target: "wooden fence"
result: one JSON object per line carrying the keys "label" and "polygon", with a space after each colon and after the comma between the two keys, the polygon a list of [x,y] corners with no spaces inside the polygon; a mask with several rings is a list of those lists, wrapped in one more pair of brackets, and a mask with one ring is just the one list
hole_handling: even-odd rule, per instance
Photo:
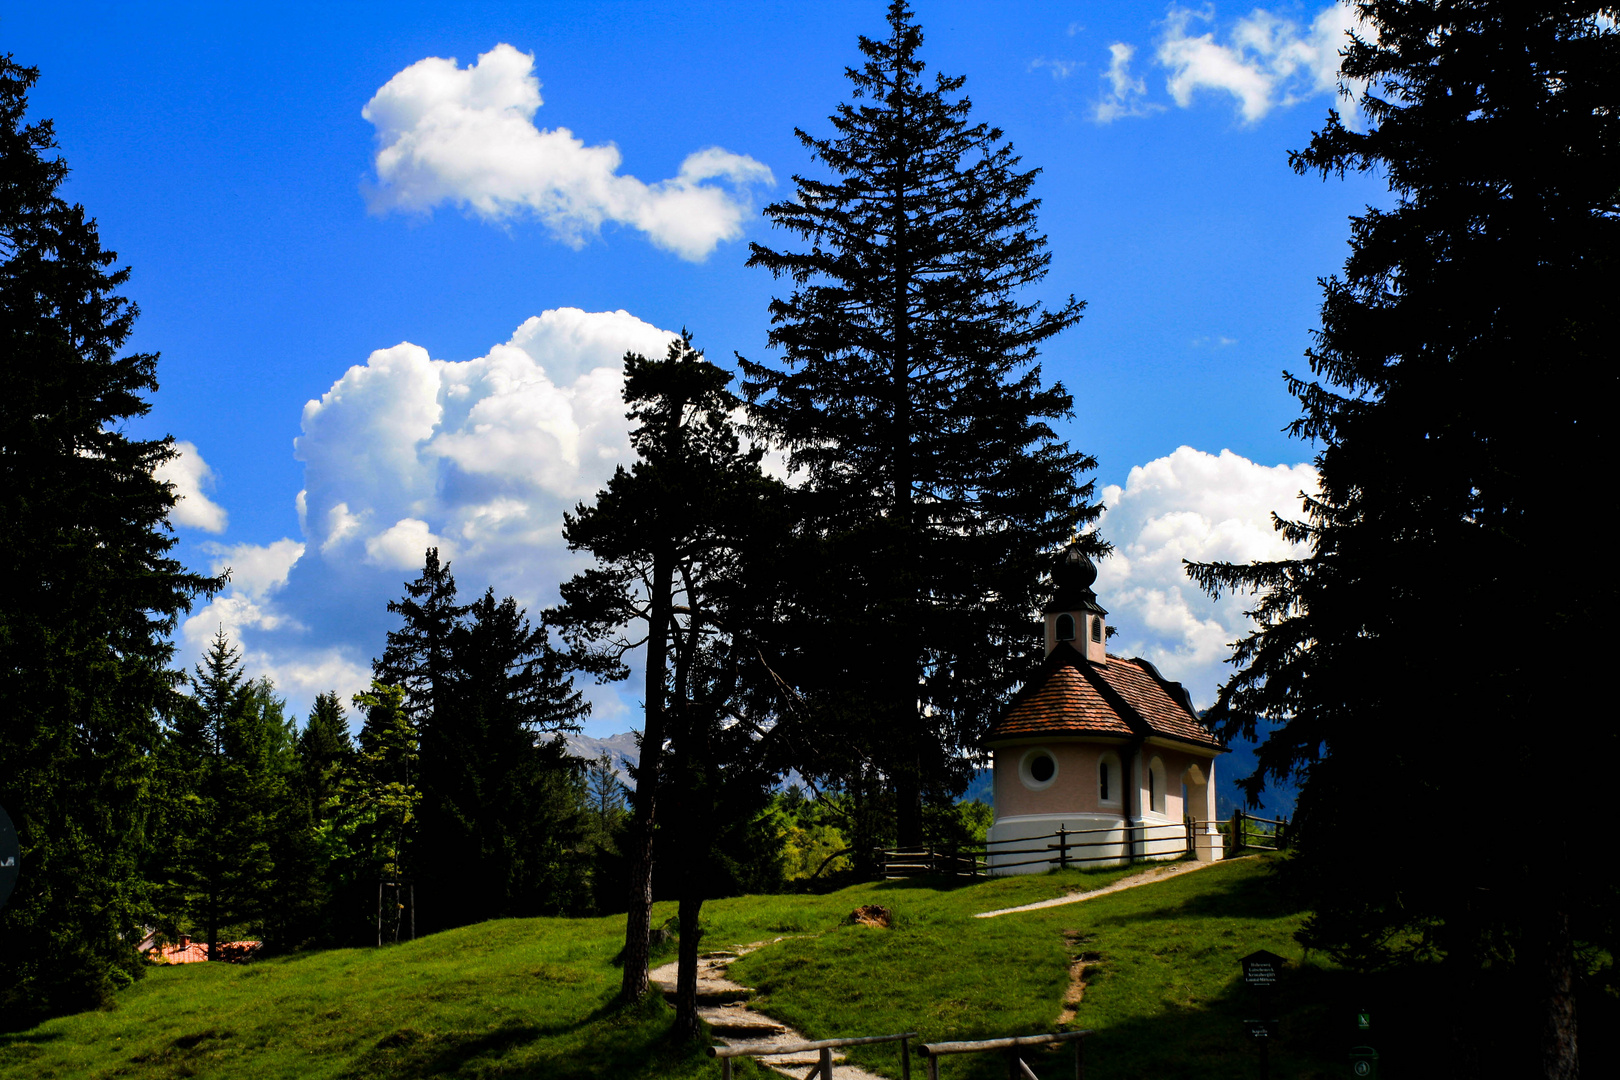
{"label": "wooden fence", "polygon": [[1227,824],[1227,830],[1234,853],[1248,849],[1255,850],[1278,851],[1287,847],[1287,819],[1268,819],[1255,816],[1238,809]]}
{"label": "wooden fence", "polygon": [[921,1044],[919,1049],[929,1061],[929,1080],[938,1080],[938,1060],[941,1055],[1005,1051],[1007,1055],[1008,1075],[1016,1080],[1040,1080],[1020,1054],[1024,1047],[1046,1046],[1066,1042],[1074,1043],[1074,1079],[1084,1079],[1084,1038],[1093,1032],[1089,1030],[1074,1031],[1039,1035],[1008,1037],[988,1040]]}
{"label": "wooden fence", "polygon": [[802,1043],[778,1045],[743,1044],[709,1048],[708,1055],[721,1060],[723,1080],[733,1080],[732,1059],[738,1057],[760,1058],[818,1052],[818,1062],[803,1080],[833,1080],[832,1051],[843,1047],[900,1041],[902,1080],[910,1080],[910,1040],[918,1037],[918,1032],[907,1032],[902,1034],[811,1041]]}
{"label": "wooden fence", "polygon": [[[981,845],[938,845],[914,848],[879,848],[873,852],[883,878],[899,878],[926,874],[975,877],[994,871],[1041,865],[1063,868],[1195,855],[1198,837],[1212,822],[1189,818],[1180,823],[1130,824],[1095,829],[1069,830],[1064,827],[1044,835],[989,842]],[[1228,822],[1213,822],[1226,839],[1229,857],[1245,850],[1282,850],[1287,841],[1287,819],[1263,819],[1238,810]]]}

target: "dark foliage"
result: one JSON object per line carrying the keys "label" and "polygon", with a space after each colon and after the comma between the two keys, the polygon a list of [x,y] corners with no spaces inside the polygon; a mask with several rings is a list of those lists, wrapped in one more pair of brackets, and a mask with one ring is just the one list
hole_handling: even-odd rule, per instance
{"label": "dark foliage", "polygon": [[0,602],[0,797],[17,827],[23,855],[20,883],[0,917],[0,1021],[10,1025],[50,1011],[93,1005],[140,973],[134,948],[148,900],[136,870],[146,819],[151,750],[158,739],[157,714],[174,690],[168,634],[194,597],[217,588],[220,582],[187,572],[168,554],[174,543],[165,522],[176,496],[152,471],[175,454],[170,440],[134,440],[125,434],[126,421],[145,415],[155,386],[156,354],[118,356],[136,318],[136,306],[117,294],[129,275],[100,244],[95,221],[56,194],[69,170],[58,156],[50,121],[26,123],[27,94],[38,72],[18,65],[0,57],[0,353],[6,390],[0,399],[0,536],[12,564]]}
{"label": "dark foliage", "polygon": [[704,359],[684,334],[660,361],[626,355],[624,392],[637,459],[628,470],[620,467],[592,506],[581,506],[564,520],[570,547],[594,554],[597,563],[562,586],[563,606],[553,615],[586,666],[609,678],[625,676],[624,655],[646,644],[646,717],[635,780],[633,829],[625,841],[629,888],[623,997],[637,1001],[646,994],[655,841],[666,853],[666,873],[681,901],[681,981],[675,1030],[682,1036],[696,1035],[695,976],[698,908],[717,885],[721,836],[762,809],[770,776],[768,715],[776,690],[761,659],[775,634],[787,524],[783,487],[760,471],[760,450],[744,451],[730,417],[742,404],[729,390],[730,375]]}
{"label": "dark foliage", "polygon": [[222,928],[244,923],[260,930],[271,911],[284,912],[272,847],[282,847],[285,858],[296,858],[296,843],[287,836],[308,833],[309,818],[292,796],[293,763],[290,730],[269,684],[247,680],[241,669],[241,656],[220,630],[190,679],[190,695],[178,697],[158,758],[162,857],[156,874],[164,913],[172,928],[182,923],[215,950]]}
{"label": "dark foliage", "polygon": [[[820,755],[803,766],[853,792],[891,788],[902,838],[919,838],[923,798],[946,802],[967,783],[982,726],[1033,661],[1044,556],[1098,516],[1085,474],[1096,462],[1066,448],[1049,424],[1070,414],[1073,399],[1060,384],[1046,385],[1036,360],[1039,346],[1080,319],[1083,305],[1071,297],[1055,311],[1027,298],[1027,289],[1043,280],[1051,258],[1036,227],[1035,179],[997,128],[971,121],[962,77],[924,76],[921,30],[904,0],[894,0],[885,39],[860,38],[864,64],[848,70],[855,102],[837,107],[830,138],[796,133],[832,178],[795,177],[796,197],[766,207],[767,218],[808,245],[794,252],[752,244],[750,262],[793,284],[791,294],[772,301],[770,343],[781,352],[780,367],[741,359],[755,426],[791,451],[792,464],[806,475],[804,512],[811,525],[798,559],[802,639],[783,661],[785,677],[804,692],[818,730],[802,744]],[[1107,547],[1090,534],[1082,542],[1094,557]]]}
{"label": "dark foliage", "polygon": [[579,909],[589,901],[572,852],[582,828],[580,778],[557,733],[574,730],[589,708],[571,687],[565,659],[551,645],[545,626],[533,626],[511,598],[496,601],[492,589],[472,605],[457,605],[455,580],[435,549],[428,550],[422,577],[407,585],[407,597],[388,606],[404,618],[376,667],[378,681],[406,688],[405,707],[420,744],[416,833],[401,870],[415,882],[420,932],[496,917],[547,914]]}
{"label": "dark foliage", "polygon": [[[1192,568],[1206,588],[1259,590],[1259,631],[1238,644],[1238,669],[1211,716],[1230,735],[1255,736],[1255,717],[1274,724],[1249,787],[1301,773],[1293,869],[1315,909],[1305,940],[1364,968],[1434,957],[1451,971],[1455,1076],[1487,1073],[1512,1056],[1485,1052],[1477,1003],[1507,967],[1545,1076],[1574,1075],[1574,982],[1583,976],[1582,941],[1614,946],[1602,913],[1616,898],[1603,858],[1604,786],[1535,737],[1545,731],[1580,759],[1606,761],[1616,753],[1616,727],[1588,707],[1615,597],[1614,580],[1559,549],[1582,536],[1594,477],[1612,472],[1618,360],[1613,327],[1620,308],[1620,35],[1592,3],[1376,2],[1357,4],[1365,24],[1343,58],[1342,78],[1361,86],[1365,132],[1334,114],[1292,163],[1300,172],[1382,171],[1397,199],[1354,218],[1344,275],[1326,281],[1321,330],[1308,359],[1316,379],[1288,378],[1303,410],[1293,432],[1317,442],[1322,491],[1306,500],[1304,519],[1278,526],[1310,553],[1296,562]],[[1423,842],[1390,846],[1365,820],[1369,809],[1482,840],[1451,860]]]}

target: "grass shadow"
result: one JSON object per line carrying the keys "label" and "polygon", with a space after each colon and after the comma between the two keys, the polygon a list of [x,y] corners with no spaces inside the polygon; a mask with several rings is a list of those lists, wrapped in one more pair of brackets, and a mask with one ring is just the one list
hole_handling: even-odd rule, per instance
{"label": "grass shadow", "polygon": [[1131,924],[1190,918],[1222,919],[1226,918],[1273,919],[1301,913],[1307,909],[1292,898],[1273,875],[1242,877],[1213,886],[1201,881],[1198,891],[1178,902],[1133,911],[1129,910],[1103,916],[1098,921],[1098,926],[1122,926]]}
{"label": "grass shadow", "polygon": [[[496,1059],[520,1052],[526,1046],[558,1033],[537,1025],[509,1024],[484,1032],[464,1031],[423,1032],[411,1027],[403,1027],[384,1036],[339,1074],[344,1080],[368,1080],[381,1076],[407,1080],[452,1075],[477,1075],[481,1070],[469,1068],[481,1059],[488,1059],[488,1064],[496,1067]],[[579,1025],[561,1026],[565,1030]]]}

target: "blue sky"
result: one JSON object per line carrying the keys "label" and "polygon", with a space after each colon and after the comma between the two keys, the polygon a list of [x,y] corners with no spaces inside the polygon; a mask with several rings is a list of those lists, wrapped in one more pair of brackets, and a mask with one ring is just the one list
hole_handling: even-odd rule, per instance
{"label": "blue sky", "polygon": [[[430,540],[445,544],[466,594],[491,586],[539,608],[578,562],[561,550],[556,516],[597,486],[625,452],[615,366],[625,347],[648,351],[684,325],[715,360],[766,356],[767,305],[778,283],[743,265],[749,241],[788,246],[757,211],[817,169],[792,132],[826,133],[860,34],[882,34],[883,4],[556,3],[547,4],[192,6],[0,3],[0,47],[41,70],[32,115],[53,118],[71,174],[66,193],[99,219],[103,241],[134,269],[128,293],[143,309],[131,347],[163,353],[153,412],[136,433],[174,435],[189,452],[171,476],[188,495],[175,519],[183,556],[198,567],[232,565],[235,585],[182,629],[185,656],[223,624],[301,713],[320,689],[354,691],[392,622],[385,610]],[[1221,676],[1224,645],[1242,631],[1241,600],[1206,601],[1179,574],[1180,559],[1280,555],[1266,516],[1311,483],[1310,450],[1281,431],[1297,412],[1280,372],[1302,369],[1324,277],[1344,260],[1348,215],[1387,198],[1377,177],[1297,177],[1286,165],[1334,103],[1331,61],[1346,20],[1324,2],[1184,7],[1159,3],[921,3],[929,68],[966,77],[975,117],[1000,126],[1032,168],[1053,260],[1039,296],[1087,300],[1087,318],[1045,349],[1043,370],[1075,393],[1077,414],[1061,434],[1098,459],[1107,534],[1119,547],[1097,586],[1119,632],[1115,651],[1146,655],[1208,703]],[[603,735],[638,723],[634,692],[601,691],[589,732]]]}

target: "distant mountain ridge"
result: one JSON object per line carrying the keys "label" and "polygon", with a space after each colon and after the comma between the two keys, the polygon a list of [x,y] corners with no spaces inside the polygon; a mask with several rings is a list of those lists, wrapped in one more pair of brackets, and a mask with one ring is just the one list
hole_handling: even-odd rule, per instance
{"label": "distant mountain ridge", "polygon": [[616,777],[628,788],[635,787],[629,770],[639,763],[640,750],[637,732],[629,731],[602,738],[597,738],[580,734],[563,736],[570,754],[594,763],[604,752],[611,759]]}

